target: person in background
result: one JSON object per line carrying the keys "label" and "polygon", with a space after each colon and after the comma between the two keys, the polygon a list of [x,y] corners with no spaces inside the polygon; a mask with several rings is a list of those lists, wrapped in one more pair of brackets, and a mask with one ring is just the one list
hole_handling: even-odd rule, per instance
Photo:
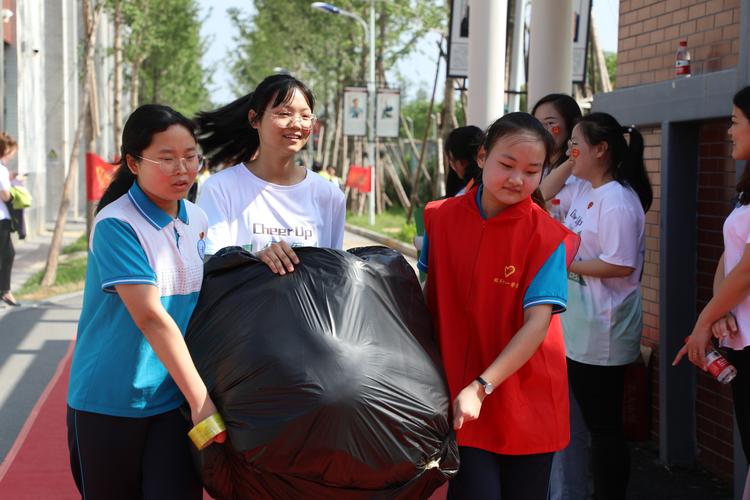
{"label": "person in background", "polygon": [[595,498],[606,500],[626,498],[630,467],[630,458],[624,434],[622,415],[625,368],[640,356],[640,345],[643,317],[640,281],[645,255],[645,212],[651,207],[653,192],[643,160],[643,138],[635,127],[623,127],[608,113],[593,113],[581,118],[573,129],[569,144],[571,171],[580,181],[569,184],[571,204],[563,223],[581,237],[581,244],[568,276],[568,310],[562,318],[570,386],[591,437],[590,459]]}
{"label": "person in background", "polygon": [[466,126],[453,129],[448,135],[445,142],[444,149],[446,162],[450,168],[446,184],[446,196],[451,197],[470,190],[480,172],[477,162],[477,154],[483,138],[483,131],[475,126]]}
{"label": "person in background", "polygon": [[545,168],[545,175],[540,186],[541,193],[552,216],[559,221],[563,221],[570,206],[570,190],[565,187],[576,181],[575,177],[570,175],[571,164],[567,153],[568,143],[574,126],[582,116],[580,108],[576,101],[571,96],[564,94],[549,94],[538,101],[531,112],[545,127],[552,135],[555,140],[555,148],[550,160],[550,164]]}
{"label": "person in background", "polygon": [[[532,113],[550,133],[554,139],[554,148],[540,186],[540,191],[550,215],[560,222],[564,221],[571,202],[570,195],[572,191],[570,185],[578,181],[570,173],[571,165],[567,153],[568,143],[574,126],[582,116],[580,108],[576,101],[569,95],[556,93],[544,96],[533,106]],[[571,441],[568,447],[554,455],[550,483],[550,500],[576,500],[590,497],[590,478],[589,469],[590,437],[575,397],[570,393],[571,425]],[[556,195],[550,195],[550,189],[556,189]],[[565,175],[565,180],[558,180]]]}
{"label": "person in background", "polygon": [[313,94],[305,84],[290,75],[279,74],[265,78],[254,91],[217,110],[198,113],[199,140],[203,150],[212,162],[236,164],[211,176],[204,184],[198,205],[208,214],[207,254],[213,254],[226,246],[240,246],[257,255],[274,272],[282,275],[293,271],[299,260],[292,248],[298,245],[341,249],[343,245],[345,214],[345,201],[343,192],[320,176],[296,165],[295,158],[308,141],[315,121]]}
{"label": "person in background", "polygon": [[[713,296],[700,313],[694,327],[683,348],[678,352],[673,364],[677,364],[686,353],[694,365],[705,370],[706,364],[706,350],[712,346],[712,335],[717,338],[726,355],[727,360],[737,368],[737,373],[731,384],[735,414],[745,458],[750,461],[750,169],[746,166],[736,187],[739,197],[737,204],[724,223],[723,229],[724,251],[716,268],[713,289]],[[750,87],[744,87],[734,96],[731,117],[731,126],[728,132],[732,145],[732,159],[750,161]],[[750,492],[746,489],[744,499]]]}
{"label": "person in background", "polygon": [[337,176],[336,169],[333,165],[329,165],[326,169],[330,181],[339,188],[343,187],[342,186],[342,180],[341,178]]}
{"label": "person in background", "polygon": [[12,183],[7,165],[17,152],[18,146],[16,141],[6,133],[0,131],[0,300],[11,306],[19,305],[11,290],[11,276],[15,255],[15,251],[11,236],[13,228],[10,209]]}

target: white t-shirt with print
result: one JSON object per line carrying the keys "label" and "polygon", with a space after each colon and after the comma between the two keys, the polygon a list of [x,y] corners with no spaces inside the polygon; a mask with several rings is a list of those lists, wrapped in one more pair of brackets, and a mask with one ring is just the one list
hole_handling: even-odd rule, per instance
{"label": "white t-shirt with print", "polygon": [[[735,208],[726,219],[723,226],[724,252],[724,275],[727,276],[738,264],[746,247],[750,242],[750,205],[742,205]],[[738,335],[734,337],[729,337],[722,340],[722,345],[739,351],[750,344],[750,295],[748,295],[731,310],[737,320]]]}
{"label": "white t-shirt with print", "polygon": [[569,298],[568,311],[562,315],[567,356],[576,361],[589,364],[614,366],[628,364],[639,356],[642,327],[642,310],[640,284],[645,252],[645,215],[638,196],[632,189],[613,180],[595,189],[586,181],[579,181],[569,185],[572,200],[564,224],[582,238],[575,261],[598,259],[611,264],[635,268],[627,277],[600,278],[569,273]]}
{"label": "white t-shirt with print", "polygon": [[261,179],[248,170],[242,163],[213,174],[203,184],[198,204],[207,214],[209,224],[206,253],[211,255],[228,246],[240,246],[251,252],[262,250],[274,242],[285,241],[292,247],[307,246],[342,249],[345,219],[345,200],[343,192],[330,182],[315,173],[308,171],[304,180],[292,186],[272,184]]}
{"label": "white t-shirt with print", "polygon": [[[11,187],[9,172],[6,166],[0,163],[0,191],[10,191]],[[0,201],[0,220],[10,219],[10,213],[7,206],[4,202]]]}

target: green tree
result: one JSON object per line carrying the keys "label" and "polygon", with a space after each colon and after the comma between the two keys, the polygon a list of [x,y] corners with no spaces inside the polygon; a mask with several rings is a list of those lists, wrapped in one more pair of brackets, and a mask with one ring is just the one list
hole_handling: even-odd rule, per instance
{"label": "green tree", "polygon": [[612,86],[612,88],[616,88],[617,59],[617,53],[613,52],[605,52],[605,60],[607,69]]}
{"label": "green tree", "polygon": [[[344,85],[364,84],[366,77],[367,42],[360,24],[349,18],[329,14],[312,9],[308,0],[254,0],[255,14],[251,15],[236,9],[230,10],[230,17],[239,34],[235,40],[237,48],[230,57],[236,93],[245,93],[278,68],[283,68],[308,83],[325,106],[331,105]],[[444,2],[427,2],[415,0],[393,0],[376,4],[376,25],[378,64],[381,74],[414,49],[416,41],[430,29],[443,28],[447,18]],[[369,0],[339,0],[335,5],[368,19]]]}
{"label": "green tree", "polygon": [[201,20],[197,0],[120,0],[124,30],[123,54],[128,64],[132,107],[148,102],[157,102],[169,105],[189,116],[209,105],[208,86],[210,79],[209,74],[201,65],[201,59],[205,51],[205,42],[200,35]]}

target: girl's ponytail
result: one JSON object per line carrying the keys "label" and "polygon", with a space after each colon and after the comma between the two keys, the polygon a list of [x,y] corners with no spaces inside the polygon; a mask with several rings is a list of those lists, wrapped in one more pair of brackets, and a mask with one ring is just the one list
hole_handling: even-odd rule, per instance
{"label": "girl's ponytail", "polygon": [[[645,213],[649,210],[653,199],[652,187],[644,164],[644,143],[642,135],[634,126],[622,127],[612,115],[600,112],[595,112],[581,118],[578,125],[588,144],[593,145],[607,143],[609,155],[609,170],[614,180],[623,185],[631,187],[638,196]],[[625,139],[624,134],[629,134],[630,140],[629,144]]]}
{"label": "girl's ponytail", "polygon": [[637,193],[645,213],[649,210],[653,200],[653,190],[645,167],[644,156],[644,142],[643,137],[639,131],[633,126],[621,127],[620,134],[628,134],[630,138],[625,154],[619,165],[614,167],[613,178],[622,184],[628,185]]}
{"label": "girl's ponytail", "polygon": [[204,154],[212,165],[232,165],[252,160],[261,145],[258,131],[250,124],[249,111],[254,111],[256,120],[260,120],[268,107],[275,107],[291,101],[296,90],[304,96],[311,111],[314,111],[314,98],[312,92],[304,83],[288,74],[277,74],[265,78],[253,92],[213,111],[199,112],[196,118],[198,129],[198,139]]}
{"label": "girl's ponytail", "polygon": [[[199,112],[195,120],[198,128],[198,140],[204,154],[211,164],[218,165],[232,165],[250,160],[257,151],[259,146],[259,136],[257,131],[252,127],[248,116],[253,104],[254,93],[250,93],[222,107],[212,111]],[[261,113],[257,113],[259,118]]]}

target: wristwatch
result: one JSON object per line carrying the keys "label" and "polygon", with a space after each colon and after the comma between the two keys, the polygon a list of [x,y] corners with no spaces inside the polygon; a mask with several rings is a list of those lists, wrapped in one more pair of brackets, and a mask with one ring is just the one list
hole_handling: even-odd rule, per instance
{"label": "wristwatch", "polygon": [[485,380],[480,376],[479,375],[476,379],[483,387],[486,395],[490,395],[494,390],[495,389],[493,384]]}

